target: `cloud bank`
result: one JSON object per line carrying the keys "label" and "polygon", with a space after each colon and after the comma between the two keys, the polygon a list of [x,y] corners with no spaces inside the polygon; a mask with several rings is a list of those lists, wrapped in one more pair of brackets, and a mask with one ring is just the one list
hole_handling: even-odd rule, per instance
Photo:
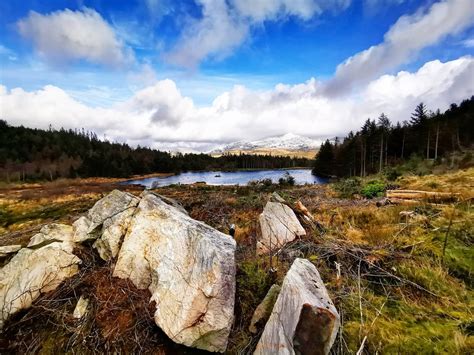
{"label": "cloud bank", "polygon": [[115,67],[122,66],[133,61],[133,56],[130,50],[118,39],[112,27],[94,10],[84,7],[81,11],[72,11],[68,9],[43,15],[33,11],[26,17],[17,22],[18,31],[23,37],[31,41],[39,55],[52,65],[64,65],[72,61],[85,60],[92,63]]}
{"label": "cloud bank", "polygon": [[384,73],[410,61],[420,50],[436,43],[449,35],[454,35],[471,26],[474,16],[474,8],[472,0],[446,0],[434,3],[428,10],[422,9],[412,15],[401,16],[385,35],[382,43],[371,47],[349,58],[337,67],[335,76],[327,85],[325,91],[329,94],[338,94],[347,93],[356,87],[366,83]]}
{"label": "cloud bank", "polygon": [[298,85],[278,84],[270,91],[252,91],[243,86],[235,86],[232,90],[217,96],[211,105],[198,108],[189,97],[184,97],[172,80],[162,80],[135,93],[132,97],[109,108],[97,108],[86,105],[74,99],[64,91],[54,86],[46,86],[40,90],[28,92],[18,88],[10,90],[0,85],[0,104],[3,118],[11,124],[42,128],[46,128],[51,124],[55,127],[75,128],[82,127],[92,130],[111,139],[164,149],[206,151],[218,144],[243,139],[256,139],[290,132],[321,139],[328,137],[343,136],[350,130],[358,129],[367,117],[375,118],[382,112],[386,113],[393,122],[407,120],[417,103],[422,101],[432,110],[448,108],[450,104],[474,95],[472,80],[474,76],[474,58],[468,56],[444,63],[436,60],[427,63],[414,73],[402,71],[394,75],[384,75],[368,83],[357,96],[335,97],[327,96],[320,89],[323,84],[313,79]]}

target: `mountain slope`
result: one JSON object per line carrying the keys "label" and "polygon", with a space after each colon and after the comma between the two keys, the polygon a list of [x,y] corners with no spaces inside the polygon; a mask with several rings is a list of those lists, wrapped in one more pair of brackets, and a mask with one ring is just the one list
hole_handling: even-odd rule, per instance
{"label": "mountain slope", "polygon": [[281,136],[271,137],[259,140],[251,141],[237,141],[217,148],[209,153],[213,155],[221,155],[227,153],[236,153],[240,152],[245,153],[283,155],[300,156],[313,157],[320,144],[320,142],[309,138],[289,133]]}

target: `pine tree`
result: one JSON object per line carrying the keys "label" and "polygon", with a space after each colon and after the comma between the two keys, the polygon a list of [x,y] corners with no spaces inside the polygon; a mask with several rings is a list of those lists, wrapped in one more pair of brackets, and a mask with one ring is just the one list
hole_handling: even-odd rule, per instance
{"label": "pine tree", "polygon": [[327,177],[332,175],[334,160],[333,146],[328,139],[322,145],[316,156],[315,163],[313,170],[313,174],[319,176]]}

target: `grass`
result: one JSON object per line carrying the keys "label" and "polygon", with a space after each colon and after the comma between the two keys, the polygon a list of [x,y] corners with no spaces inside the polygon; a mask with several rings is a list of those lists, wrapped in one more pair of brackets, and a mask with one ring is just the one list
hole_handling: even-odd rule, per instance
{"label": "grass", "polygon": [[[464,202],[453,205],[437,206],[422,204],[418,206],[394,206],[376,207],[375,201],[358,198],[341,198],[333,186],[272,186],[265,190],[250,187],[216,186],[172,186],[160,188],[159,192],[182,203],[191,216],[227,233],[230,224],[236,224],[237,255],[237,287],[235,312],[236,316],[228,347],[228,353],[252,353],[259,337],[248,332],[249,322],[255,309],[273,283],[281,283],[294,258],[305,257],[316,265],[342,318],[342,330],[332,350],[337,354],[354,353],[359,349],[363,338],[367,337],[364,353],[404,354],[425,353],[465,354],[474,352],[474,341],[472,271],[474,267],[474,215],[470,202],[474,185],[474,168],[421,176],[404,174],[391,183],[403,188],[460,192]],[[52,220],[70,221],[88,208],[105,193],[118,186],[106,182],[101,185],[75,184],[70,190],[68,185],[33,187],[26,186],[0,190],[0,225],[5,237],[0,237],[0,243],[8,245],[10,233],[26,231],[22,237],[31,236],[27,229]],[[269,257],[256,258],[254,252],[256,238],[259,234],[258,217],[273,190],[277,192],[291,203],[300,200],[324,227],[326,232],[309,231],[306,237],[287,246],[271,264],[277,271],[271,274]],[[45,322],[43,332],[49,332],[49,338],[38,330],[36,335],[44,341],[46,347],[55,345],[50,336],[57,335],[58,343],[69,341],[71,334],[53,326],[54,322]],[[144,336],[142,344],[146,348],[151,344],[165,344],[163,340]],[[398,214],[405,210],[414,210],[418,215],[407,221]],[[97,329],[100,346],[113,346],[106,336]],[[335,261],[341,264],[342,278],[336,281]],[[134,349],[131,344],[117,343],[116,349]],[[363,179],[361,186],[372,180],[384,178],[379,176]],[[452,216],[452,222],[443,256],[444,242]],[[12,339],[21,339],[20,333],[9,333]],[[99,301],[95,306],[98,315],[102,306]],[[137,319],[133,318],[128,329],[134,327]],[[152,334],[157,328],[149,325],[148,331]],[[128,187],[132,193],[139,193],[139,189]],[[165,347],[162,353],[174,353]],[[120,334],[121,339],[128,337],[126,332]],[[113,294],[118,289],[108,289],[108,293]],[[77,297],[82,288],[72,288],[78,292]]]}

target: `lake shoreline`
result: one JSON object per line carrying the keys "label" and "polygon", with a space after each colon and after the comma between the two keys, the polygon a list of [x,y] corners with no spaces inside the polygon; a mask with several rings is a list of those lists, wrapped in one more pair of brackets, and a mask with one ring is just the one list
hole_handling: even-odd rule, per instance
{"label": "lake shoreline", "polygon": [[253,169],[222,171],[224,170],[194,171],[184,172],[166,177],[155,177],[147,178],[129,179],[120,183],[122,185],[135,185],[142,186],[148,189],[166,186],[183,184],[188,185],[198,184],[214,186],[219,186],[246,185],[252,181],[261,181],[269,179],[274,183],[277,183],[288,174],[292,176],[295,185],[314,184],[322,184],[327,183],[327,179],[312,175],[312,170],[309,168],[298,168],[294,169],[286,168],[284,169]]}

